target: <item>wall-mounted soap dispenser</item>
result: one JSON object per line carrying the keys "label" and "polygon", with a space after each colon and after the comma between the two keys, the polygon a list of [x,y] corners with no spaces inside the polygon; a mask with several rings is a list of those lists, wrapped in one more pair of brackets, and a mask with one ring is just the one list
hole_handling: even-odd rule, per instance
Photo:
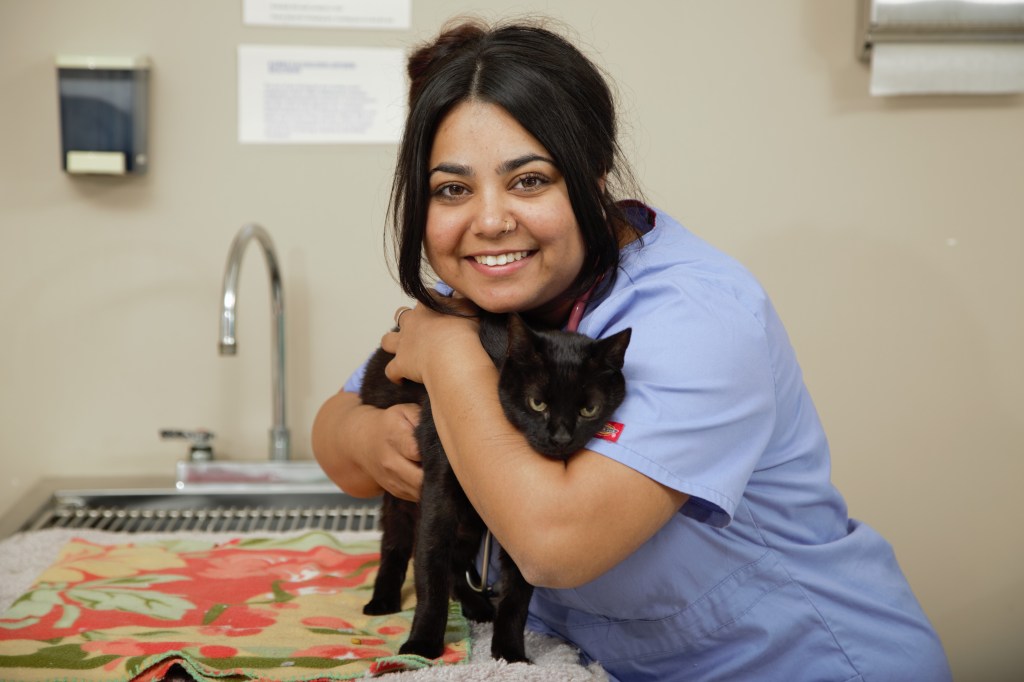
{"label": "wall-mounted soap dispenser", "polygon": [[148,164],[148,128],[149,60],[144,57],[100,57],[57,55],[63,169],[68,173],[119,175],[144,173]]}

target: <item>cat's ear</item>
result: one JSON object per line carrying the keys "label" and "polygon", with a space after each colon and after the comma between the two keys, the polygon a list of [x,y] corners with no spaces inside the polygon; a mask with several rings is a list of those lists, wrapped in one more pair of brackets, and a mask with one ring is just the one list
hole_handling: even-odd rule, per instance
{"label": "cat's ear", "polygon": [[631,337],[631,328],[627,328],[609,337],[600,340],[605,360],[608,365],[620,370],[624,363],[624,356]]}
{"label": "cat's ear", "polygon": [[513,312],[508,314],[507,326],[508,330],[508,346],[507,357],[523,357],[531,353],[533,349],[532,332],[518,313]]}

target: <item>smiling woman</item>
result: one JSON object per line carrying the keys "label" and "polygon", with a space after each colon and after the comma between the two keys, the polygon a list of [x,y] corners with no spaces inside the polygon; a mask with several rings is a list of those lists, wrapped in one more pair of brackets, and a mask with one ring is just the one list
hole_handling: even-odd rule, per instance
{"label": "smiling woman", "polygon": [[[560,321],[571,301],[563,297],[581,271],[585,250],[563,175],[542,145],[505,111],[493,104],[472,100],[457,105],[440,124],[430,156],[430,193],[424,242],[426,257],[441,280],[482,308],[495,312],[544,310],[551,323]],[[559,305],[551,309],[548,303],[558,301]]]}
{"label": "smiling woman", "polygon": [[[604,286],[612,285],[621,242],[638,237],[614,196],[640,196],[628,167],[622,163],[616,138],[616,116],[610,87],[595,66],[569,42],[538,26],[510,25],[492,33],[494,39],[480,40],[489,28],[472,22],[454,23],[439,40],[414,52],[409,58],[410,105],[393,188],[392,217],[399,280],[404,290],[428,307],[435,306],[423,268],[422,245],[441,205],[459,206],[466,197],[488,201],[475,229],[494,232],[504,229],[507,220],[513,234],[519,231],[518,216],[497,206],[488,185],[500,181],[504,199],[521,199],[517,206],[526,206],[535,195],[548,211],[559,197],[565,204],[556,208],[566,225],[575,225],[582,248],[579,256],[592,267],[577,268],[566,289],[557,293],[570,300],[590,290],[601,277]],[[510,252],[510,245],[492,243],[472,254],[484,257]],[[517,246],[533,255],[536,248],[528,233]]]}
{"label": "smiling woman", "polygon": [[[618,680],[922,680],[945,682],[951,678],[942,646],[917,602],[887,542],[869,526],[848,517],[844,499],[831,483],[829,447],[785,329],[766,293],[749,272],[664,213],[622,192],[611,92],[593,63],[560,36],[533,25],[482,26],[471,22],[452,26],[410,56],[410,107],[393,189],[392,218],[400,284],[420,305],[402,314],[400,329],[385,334],[381,346],[395,356],[385,368],[388,378],[423,383],[443,450],[467,498],[535,590],[527,627],[568,641]],[[473,313],[519,311],[534,327],[573,328],[600,340],[633,329],[624,364],[626,398],[593,438],[562,462],[543,458],[508,421],[498,397],[498,371],[482,347]],[[422,480],[413,429],[420,415],[409,404],[380,409],[360,404],[361,369],[322,407],[314,428],[314,450],[328,475],[351,494],[373,495],[383,491],[416,501]],[[442,280],[432,287],[429,269]]]}

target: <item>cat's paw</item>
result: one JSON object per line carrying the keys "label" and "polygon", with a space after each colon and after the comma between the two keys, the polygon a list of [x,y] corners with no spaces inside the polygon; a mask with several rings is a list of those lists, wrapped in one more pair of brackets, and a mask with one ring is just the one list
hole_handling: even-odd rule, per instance
{"label": "cat's paw", "polygon": [[461,602],[462,611],[464,616],[468,619],[477,622],[493,622],[495,615],[495,609],[492,603],[487,599],[481,595],[476,595],[476,598],[466,599]]}
{"label": "cat's paw", "polygon": [[401,611],[401,606],[396,600],[384,599],[371,599],[363,608],[364,615],[387,615]]}
{"label": "cat's paw", "polygon": [[429,659],[434,659],[439,657],[443,654],[444,650],[443,640],[439,642],[409,639],[399,648],[399,654],[406,655],[414,655]]}
{"label": "cat's paw", "polygon": [[495,660],[503,660],[509,663],[522,663],[533,664],[532,660],[527,657],[522,649],[513,648],[509,650],[499,647],[492,647],[491,655]]}

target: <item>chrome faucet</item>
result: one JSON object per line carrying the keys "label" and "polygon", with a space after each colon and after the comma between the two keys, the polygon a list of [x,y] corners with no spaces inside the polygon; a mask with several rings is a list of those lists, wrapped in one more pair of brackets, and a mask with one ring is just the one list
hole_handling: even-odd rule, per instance
{"label": "chrome faucet", "polygon": [[277,461],[289,460],[290,454],[290,435],[285,423],[285,325],[282,283],[276,253],[269,233],[258,224],[247,224],[240,229],[230,247],[224,275],[220,321],[220,354],[234,356],[237,352],[237,341],[235,335],[237,290],[241,261],[248,244],[254,237],[263,250],[270,280],[272,323],[272,382],[273,424],[270,433],[270,459]]}

